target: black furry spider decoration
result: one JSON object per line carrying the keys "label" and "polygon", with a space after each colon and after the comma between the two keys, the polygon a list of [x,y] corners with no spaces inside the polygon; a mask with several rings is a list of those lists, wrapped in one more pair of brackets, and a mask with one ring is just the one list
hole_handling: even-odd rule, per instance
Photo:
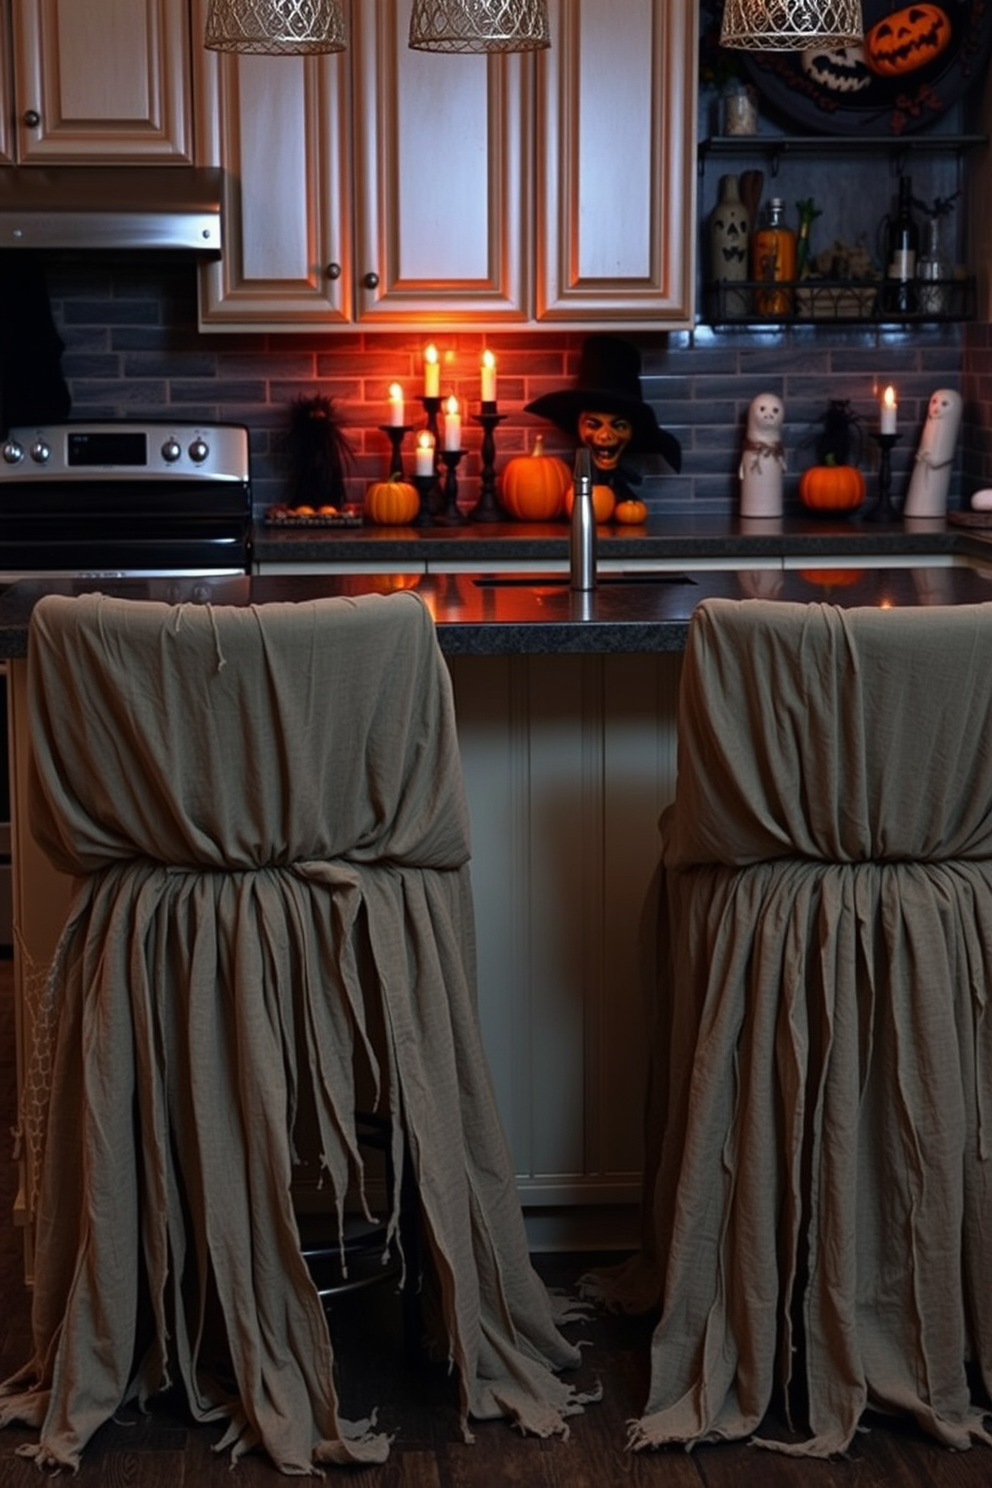
{"label": "black furry spider decoration", "polygon": [[339,510],[346,500],[345,476],[354,459],[354,453],[333,400],[318,394],[310,398],[299,398],[291,404],[288,441],[291,487],[290,507],[332,505]]}

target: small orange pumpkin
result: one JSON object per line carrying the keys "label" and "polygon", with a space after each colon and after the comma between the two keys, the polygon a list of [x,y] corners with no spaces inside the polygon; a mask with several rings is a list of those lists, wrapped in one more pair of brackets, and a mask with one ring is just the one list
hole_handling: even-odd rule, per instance
{"label": "small orange pumpkin", "polygon": [[555,520],[562,515],[566,493],[571,487],[572,476],[568,466],[562,459],[544,452],[542,435],[536,435],[531,454],[517,456],[509,461],[503,472],[501,484],[501,502],[507,512],[518,520],[539,522]]}
{"label": "small orange pumpkin", "polygon": [[[602,525],[609,522],[614,515],[616,504],[616,498],[611,487],[604,484],[595,484],[592,489],[593,510],[596,523]],[[566,515],[570,517],[574,503],[574,488],[570,482],[565,498],[565,507]]]}
{"label": "small orange pumpkin", "polygon": [[629,498],[620,501],[616,504],[613,514],[613,520],[622,525],[637,525],[642,524],[647,520],[648,508],[644,502],[638,499]]}
{"label": "small orange pumpkin", "polygon": [[914,4],[895,12],[872,26],[866,34],[864,48],[866,61],[871,71],[877,75],[888,77],[905,75],[930,63],[944,51],[951,41],[951,22],[946,12],[935,4]]}
{"label": "small orange pumpkin", "polygon": [[865,494],[865,480],[860,470],[854,466],[834,463],[828,455],[826,463],[808,468],[799,476],[799,497],[807,508],[818,511],[844,511],[856,509],[863,502]]}
{"label": "small orange pumpkin", "polygon": [[372,483],[365,493],[364,509],[371,522],[380,525],[401,525],[411,523],[420,511],[420,498],[416,487],[394,473],[387,481]]}

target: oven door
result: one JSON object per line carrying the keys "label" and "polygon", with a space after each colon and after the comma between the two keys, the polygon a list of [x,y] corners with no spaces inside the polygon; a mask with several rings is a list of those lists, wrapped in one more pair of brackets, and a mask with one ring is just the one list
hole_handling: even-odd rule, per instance
{"label": "oven door", "polygon": [[0,582],[31,576],[64,575],[91,577],[228,575],[250,573],[250,490],[244,482],[136,481],[7,481],[0,490]]}

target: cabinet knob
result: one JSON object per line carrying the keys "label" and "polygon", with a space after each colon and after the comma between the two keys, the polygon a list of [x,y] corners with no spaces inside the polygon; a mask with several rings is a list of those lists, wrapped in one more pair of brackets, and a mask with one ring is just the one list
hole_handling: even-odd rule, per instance
{"label": "cabinet knob", "polygon": [[326,273],[327,278],[333,281],[339,279],[342,272],[341,265],[335,262],[327,264]]}
{"label": "cabinet knob", "polygon": [[379,276],[375,272],[371,271],[365,274],[362,281],[365,288],[372,290],[376,289],[379,285]]}
{"label": "cabinet knob", "polygon": [[27,109],[23,115],[23,122],[26,127],[35,128],[40,125],[41,119],[40,113],[36,110],[32,109]]}

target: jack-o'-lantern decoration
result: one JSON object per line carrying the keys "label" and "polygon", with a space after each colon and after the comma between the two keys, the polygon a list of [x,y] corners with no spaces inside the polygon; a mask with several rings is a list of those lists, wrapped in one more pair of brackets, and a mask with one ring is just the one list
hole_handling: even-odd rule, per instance
{"label": "jack-o'-lantern decoration", "polygon": [[839,48],[809,47],[801,54],[801,68],[810,79],[828,92],[849,95],[859,92],[871,84],[872,74],[867,63],[864,46],[859,44]]}
{"label": "jack-o'-lantern decoration", "polygon": [[952,30],[948,14],[936,4],[920,4],[906,7],[878,22],[866,33],[864,53],[871,72],[884,77],[900,77],[928,65],[944,52],[951,40]]}

